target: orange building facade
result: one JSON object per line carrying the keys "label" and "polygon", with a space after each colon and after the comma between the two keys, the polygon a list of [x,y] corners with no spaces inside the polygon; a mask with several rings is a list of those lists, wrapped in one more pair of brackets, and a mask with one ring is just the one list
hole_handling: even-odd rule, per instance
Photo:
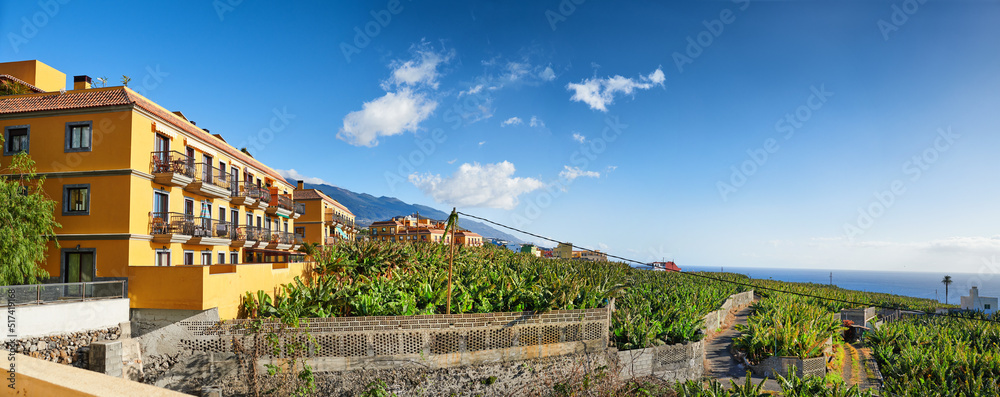
{"label": "orange building facade", "polygon": [[[303,256],[294,250],[302,243],[294,235],[295,220],[305,213],[304,205],[291,197],[295,188],[284,180],[276,171],[186,119],[181,113],[169,111],[127,87],[91,88],[89,76],[75,76],[73,90],[65,90],[65,74],[37,61],[0,63],[0,80],[18,85],[24,92],[0,96],[0,126],[4,135],[0,169],[6,169],[16,154],[25,152],[36,162],[37,174],[45,177],[44,190],[58,205],[54,218],[62,225],[49,245],[47,263],[43,264],[54,282],[78,282],[127,279],[133,308],[200,309],[225,306],[226,315],[235,316],[234,308],[244,290],[271,289],[278,284],[291,281]],[[180,281],[181,272],[188,278],[204,274],[204,279]],[[166,280],[178,280],[177,284],[163,285]]]}

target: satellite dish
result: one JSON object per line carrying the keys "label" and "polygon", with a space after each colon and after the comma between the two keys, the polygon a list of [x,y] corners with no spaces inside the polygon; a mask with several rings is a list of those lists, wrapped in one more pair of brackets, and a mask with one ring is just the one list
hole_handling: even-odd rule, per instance
{"label": "satellite dish", "polygon": [[65,88],[61,88],[59,91],[60,95],[66,93],[66,89]]}

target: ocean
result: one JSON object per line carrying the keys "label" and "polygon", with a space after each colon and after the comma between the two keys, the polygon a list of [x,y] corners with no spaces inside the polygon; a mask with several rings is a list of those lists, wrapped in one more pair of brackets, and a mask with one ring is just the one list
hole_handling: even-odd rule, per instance
{"label": "ocean", "polygon": [[945,302],[945,288],[941,281],[945,275],[951,275],[953,282],[949,287],[948,303],[959,305],[961,296],[968,296],[971,286],[978,286],[980,296],[996,297],[1000,296],[1000,274],[986,274],[943,272],[907,272],[844,270],[727,267],[682,266],[683,271],[729,272],[742,274],[759,279],[770,279],[793,282],[809,282],[829,285],[831,272],[833,284],[846,289],[894,294],[921,298],[936,299],[940,302]]}

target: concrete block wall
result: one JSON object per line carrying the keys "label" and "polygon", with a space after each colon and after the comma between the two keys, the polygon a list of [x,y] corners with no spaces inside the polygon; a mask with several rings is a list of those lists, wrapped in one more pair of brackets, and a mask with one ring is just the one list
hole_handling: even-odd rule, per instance
{"label": "concrete block wall", "polygon": [[754,374],[774,379],[777,375],[786,376],[790,367],[794,369],[798,377],[809,376],[824,376],[826,373],[826,356],[821,357],[802,359],[795,357],[781,357],[773,356],[766,359],[759,364],[750,367]]}
{"label": "concrete block wall", "polygon": [[[619,366],[619,377],[625,379],[653,375],[661,379],[669,381],[682,381],[698,379],[703,375],[705,354],[703,341],[685,343],[622,351],[616,351]],[[719,310],[708,313],[703,319],[705,333],[711,333],[721,327],[732,308],[748,305],[753,301],[753,291],[747,291],[737,294],[731,295],[723,304]]]}
{"label": "concrete block wall", "polygon": [[115,377],[123,377],[123,348],[122,341],[118,340],[110,340],[108,341],[100,341],[91,343],[90,347],[89,370]]}
{"label": "concrete block wall", "polygon": [[653,375],[663,380],[670,381],[683,381],[701,378],[704,372],[703,362],[705,357],[704,341],[658,346],[649,348],[621,351],[617,352],[619,368],[619,378],[628,379]]}
{"label": "concrete block wall", "polygon": [[705,315],[703,319],[705,332],[709,333],[713,332],[722,326],[729,312],[732,308],[745,306],[753,302],[754,293],[752,290],[732,295],[725,301],[719,310],[711,312]]}
{"label": "concrete block wall", "polygon": [[[587,352],[603,352],[607,349],[610,321],[609,308],[581,310],[561,310],[542,313],[528,312],[507,312],[443,315],[347,317],[310,319],[302,321],[300,330],[307,332],[315,342],[311,347],[310,362],[317,371],[338,371],[414,365],[429,368],[445,368],[495,362],[503,362]],[[189,336],[180,340],[180,346],[190,351],[231,352],[233,338],[249,338],[241,327],[248,320],[230,320],[225,322],[209,321],[186,321],[179,324],[187,327]]]}

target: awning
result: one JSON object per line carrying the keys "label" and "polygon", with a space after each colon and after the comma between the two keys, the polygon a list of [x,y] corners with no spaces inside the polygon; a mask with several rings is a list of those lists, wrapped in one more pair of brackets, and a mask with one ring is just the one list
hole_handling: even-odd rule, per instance
{"label": "awning", "polygon": [[289,219],[289,216],[281,214],[282,213],[276,213],[278,216],[286,219]]}

